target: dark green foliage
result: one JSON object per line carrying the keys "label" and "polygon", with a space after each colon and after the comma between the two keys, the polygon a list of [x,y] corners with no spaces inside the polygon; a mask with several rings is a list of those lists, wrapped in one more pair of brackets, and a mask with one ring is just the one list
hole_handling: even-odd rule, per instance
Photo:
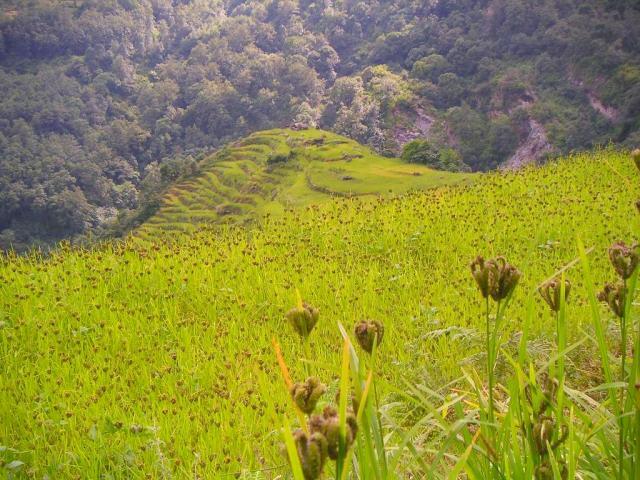
{"label": "dark green foliage", "polygon": [[462,161],[460,154],[451,148],[439,148],[432,143],[426,140],[415,140],[406,144],[402,152],[402,160],[408,163],[418,163],[439,170],[446,170],[452,172],[463,172],[468,168]]}
{"label": "dark green foliage", "polygon": [[432,143],[426,140],[414,140],[406,145],[403,150],[402,156],[402,160],[408,163],[415,163],[428,166],[438,170],[443,170],[456,172],[465,171],[466,167],[458,153],[454,150],[450,148],[438,148]]}
{"label": "dark green foliage", "polygon": [[419,60],[414,63],[412,69],[412,75],[417,78],[436,82],[439,77],[449,71],[450,66],[447,60],[444,56],[437,54],[432,54]]}
{"label": "dark green foliage", "polygon": [[507,116],[502,116],[491,119],[486,115],[473,109],[467,105],[448,109],[446,120],[451,131],[459,141],[459,147],[462,157],[467,165],[474,169],[480,170],[495,168],[516,150],[518,142],[518,131]]}
{"label": "dark green foliage", "polygon": [[289,159],[293,158],[292,154],[287,155],[283,154],[274,154],[270,156],[269,156],[267,160],[267,164],[270,165],[282,164],[286,163]]}
{"label": "dark green foliage", "polygon": [[440,162],[440,156],[438,151],[430,142],[423,140],[415,140],[406,145],[404,148],[402,156],[402,160],[408,163],[416,163],[430,166],[434,166]]}

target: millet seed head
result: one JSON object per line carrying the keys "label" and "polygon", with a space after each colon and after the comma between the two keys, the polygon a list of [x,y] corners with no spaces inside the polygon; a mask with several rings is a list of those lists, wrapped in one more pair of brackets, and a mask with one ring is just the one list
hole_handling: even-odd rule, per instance
{"label": "millet seed head", "polygon": [[305,480],[316,480],[322,477],[324,465],[328,456],[328,446],[326,438],[322,434],[317,432],[308,435],[301,430],[296,430],[293,434],[294,440]]}
{"label": "millet seed head", "polygon": [[624,284],[620,282],[615,284],[607,283],[599,294],[598,299],[599,301],[607,303],[612,311],[617,317],[622,318],[625,312],[624,311],[626,299],[626,289]]}
{"label": "millet seed head", "polygon": [[504,257],[499,257],[485,261],[483,257],[479,256],[471,263],[471,271],[484,299],[490,296],[496,301],[500,301],[508,297],[513,291],[517,285],[522,275],[520,271],[515,267],[507,262]]}
{"label": "millet seed head", "polygon": [[549,463],[547,462],[539,464],[535,471],[535,480],[554,480],[555,476],[553,469]]}
{"label": "millet seed head", "polygon": [[541,388],[543,394],[552,401],[555,401],[557,393],[559,387],[559,383],[557,379],[547,374],[543,374],[540,380],[540,384]]}
{"label": "millet seed head", "polygon": [[559,383],[557,379],[552,377],[547,374],[543,374],[540,380],[540,384],[541,392],[543,396],[541,403],[538,409],[538,415],[544,414],[556,401],[557,391],[559,387]]}
{"label": "millet seed head", "polygon": [[[535,471],[535,480],[553,480],[556,478],[555,475],[554,470],[550,463],[546,460],[538,466]],[[566,480],[568,477],[568,470],[565,463],[560,458],[558,461],[560,472],[560,476],[562,480]]]}
{"label": "millet seed head", "polygon": [[358,323],[354,329],[356,338],[362,349],[369,353],[373,351],[374,341],[379,346],[382,342],[384,334],[384,326],[379,322],[375,320],[365,320]]}
{"label": "millet seed head", "polygon": [[543,455],[547,453],[548,447],[547,443],[551,443],[553,437],[555,426],[555,422],[551,417],[545,416],[541,416],[534,426],[532,433],[536,448],[539,454]]}
{"label": "millet seed head", "polygon": [[489,271],[485,261],[482,256],[478,256],[471,264],[470,266],[473,278],[474,278],[480,290],[481,294],[484,298],[488,298],[489,294]]}
{"label": "millet seed head", "polygon": [[290,392],[293,400],[299,409],[306,414],[309,415],[315,410],[317,403],[320,398],[326,391],[326,386],[319,381],[316,377],[308,377],[304,383],[296,383],[291,387]]}
{"label": "millet seed head", "polygon": [[504,257],[498,257],[487,262],[489,283],[489,295],[496,301],[500,301],[509,297],[517,285],[522,275],[520,271],[514,266],[508,263]]}
{"label": "millet seed head", "polygon": [[[320,433],[326,438],[327,442],[329,459],[335,460],[338,458],[340,441],[340,422],[338,412],[334,407],[327,406],[321,415],[313,415],[309,422],[309,427],[311,434]],[[346,425],[346,435],[345,440],[347,452],[353,444],[357,435],[358,427],[355,415],[351,412],[347,412]]]}
{"label": "millet seed head", "polygon": [[629,279],[633,274],[638,265],[640,258],[638,251],[638,244],[636,243],[628,247],[624,242],[616,242],[608,250],[610,260],[617,274],[624,280]]}
{"label": "millet seed head", "polygon": [[[562,293],[562,282],[560,278],[556,278],[546,282],[541,286],[539,288],[539,292],[542,297],[549,306],[553,312],[557,312],[560,310]],[[569,298],[571,288],[571,284],[569,280],[565,278],[564,285],[564,301],[567,302]]]}
{"label": "millet seed head", "polygon": [[289,322],[297,333],[302,337],[306,339],[309,335],[317,323],[319,318],[319,310],[305,302],[300,309],[300,307],[296,307],[287,312],[286,317]]}

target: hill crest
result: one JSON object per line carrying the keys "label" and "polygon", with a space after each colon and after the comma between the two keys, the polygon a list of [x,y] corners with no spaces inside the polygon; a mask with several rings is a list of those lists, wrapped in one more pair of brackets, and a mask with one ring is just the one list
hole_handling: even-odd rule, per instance
{"label": "hill crest", "polygon": [[189,233],[201,226],[224,223],[243,223],[265,215],[278,214],[287,209],[321,203],[336,197],[386,196],[471,181],[475,175],[437,171],[421,165],[405,163],[398,159],[380,156],[369,148],[340,135],[317,129],[276,129],[256,133],[229,145],[202,160],[198,168],[198,173],[175,183],[164,193],[159,210],[135,232],[135,236],[147,239],[180,232]]}

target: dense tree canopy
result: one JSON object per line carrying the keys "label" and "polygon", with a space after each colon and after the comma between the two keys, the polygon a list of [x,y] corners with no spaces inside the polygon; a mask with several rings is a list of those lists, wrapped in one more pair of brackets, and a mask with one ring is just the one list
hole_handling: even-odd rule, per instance
{"label": "dense tree canopy", "polygon": [[[21,246],[38,241],[46,242],[99,229],[115,220],[119,212],[148,209],[165,184],[190,171],[201,154],[254,130],[297,123],[333,129],[388,153],[399,154],[405,142],[422,136],[474,170],[493,169],[509,158],[530,135],[532,122],[543,126],[550,152],[585,148],[609,140],[631,144],[640,143],[640,7],[633,1],[523,0],[356,1],[264,0],[7,0],[0,2],[0,180],[0,247]],[[417,117],[428,120],[429,128],[411,129]]]}
{"label": "dense tree canopy", "polygon": [[414,140],[405,145],[401,156],[402,160],[408,163],[414,163],[428,166],[438,170],[455,171],[453,172],[465,171],[466,167],[458,153],[450,147],[440,148],[429,141],[425,140]]}

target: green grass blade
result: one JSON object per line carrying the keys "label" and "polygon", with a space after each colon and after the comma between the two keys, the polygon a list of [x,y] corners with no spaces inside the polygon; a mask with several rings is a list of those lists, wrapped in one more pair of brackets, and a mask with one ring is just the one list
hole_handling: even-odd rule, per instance
{"label": "green grass blade", "polygon": [[343,470],[348,468],[346,462],[347,456],[346,433],[346,427],[347,407],[350,396],[350,342],[346,338],[343,344],[340,383],[340,396],[338,409],[339,411],[339,426],[340,432],[338,458],[336,462],[336,478],[342,478]]}
{"label": "green grass blade", "polygon": [[302,468],[291,429],[291,428],[286,418],[283,423],[283,429],[282,431],[288,456],[290,462],[293,475],[295,480],[305,480]]}
{"label": "green grass blade", "polygon": [[[577,241],[584,277],[584,281],[587,291],[587,295],[591,309],[592,321],[601,358],[603,374],[607,383],[613,383],[613,377],[610,364],[609,355],[609,350],[605,335],[605,331],[602,322],[599,307],[594,289],[594,284],[592,272],[585,248],[580,238]],[[610,391],[610,399],[614,409],[619,410],[616,399]]]}

